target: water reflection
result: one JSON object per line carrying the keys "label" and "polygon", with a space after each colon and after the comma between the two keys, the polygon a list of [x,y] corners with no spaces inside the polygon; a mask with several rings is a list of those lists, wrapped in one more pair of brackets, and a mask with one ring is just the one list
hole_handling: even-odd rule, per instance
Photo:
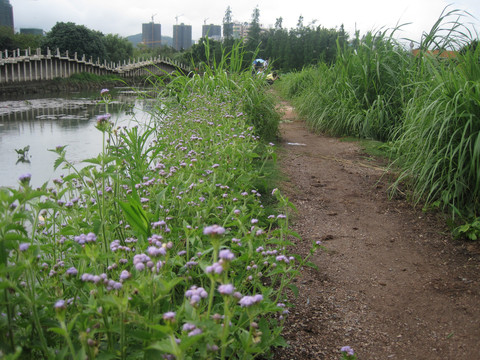
{"label": "water reflection", "polygon": [[[102,133],[95,128],[96,116],[105,112],[105,104],[99,104],[98,97],[98,91],[89,98],[83,94],[69,98],[63,97],[9,101],[0,102],[0,186],[18,186],[18,176],[27,172],[32,174],[31,182],[33,186],[38,186],[62,174],[62,169],[55,172],[52,168],[57,155],[47,150],[63,145],[67,145],[67,158],[75,164],[84,159],[96,156],[102,151]],[[146,100],[140,100],[133,94],[112,93],[116,101],[108,106],[108,112],[112,114],[111,120],[117,125],[127,125],[148,122],[151,117],[150,113],[153,109],[153,103]],[[29,146],[27,153],[23,155],[18,152]]]}

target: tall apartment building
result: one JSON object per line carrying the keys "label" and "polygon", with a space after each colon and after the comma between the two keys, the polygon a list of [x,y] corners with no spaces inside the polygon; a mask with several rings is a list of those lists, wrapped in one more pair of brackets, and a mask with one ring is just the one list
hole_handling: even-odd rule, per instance
{"label": "tall apartment building", "polygon": [[149,23],[143,23],[142,26],[142,41],[146,46],[150,48],[159,47],[161,46],[161,26],[162,25],[151,22]]}
{"label": "tall apartment building", "polygon": [[187,25],[183,24],[177,25],[173,25],[173,48],[179,51],[189,49],[192,45],[192,25]]}
{"label": "tall apartment building", "polygon": [[250,24],[246,22],[242,23],[233,23],[233,37],[236,39],[248,38],[248,33],[250,26]]}
{"label": "tall apartment building", "polygon": [[10,27],[14,32],[13,8],[9,0],[0,0],[0,26],[5,26]]}
{"label": "tall apartment building", "polygon": [[203,25],[202,28],[202,37],[207,37],[214,40],[219,41],[221,40],[221,26],[219,25],[215,25],[211,24],[209,25]]}

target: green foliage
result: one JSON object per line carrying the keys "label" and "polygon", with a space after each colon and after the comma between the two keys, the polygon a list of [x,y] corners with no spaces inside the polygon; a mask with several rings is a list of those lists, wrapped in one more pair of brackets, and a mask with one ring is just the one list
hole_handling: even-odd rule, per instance
{"label": "green foliage", "polygon": [[233,26],[232,15],[232,11],[230,6],[228,6],[225,13],[223,20],[223,35],[224,37],[227,41],[232,38],[233,34]]}
{"label": "green foliage", "polygon": [[454,226],[453,231],[454,236],[458,237],[459,238],[466,238],[466,239],[474,241],[479,240],[480,236],[480,218],[475,218],[477,219],[470,220],[464,224],[459,226]]}
{"label": "green foliage", "polygon": [[354,48],[337,42],[337,54],[335,62],[332,66],[321,64],[314,68],[307,69],[300,73],[293,76],[284,76],[281,81],[285,86],[284,95],[294,95],[298,109],[301,115],[307,118],[312,128],[341,136],[349,135],[386,141],[392,139],[392,133],[401,121],[403,104],[408,89],[407,84],[409,77],[408,69],[411,62],[410,55],[397,44],[391,34],[387,36],[384,31],[375,34],[369,33],[361,39],[357,38],[358,46]]}
{"label": "green foliage", "polygon": [[[282,28],[282,18],[277,19],[275,28],[265,31],[260,31],[260,11],[258,7],[253,10],[248,39],[233,39],[232,15],[230,7],[228,7],[223,21],[224,37],[222,44],[217,44],[210,39],[210,53],[218,57],[220,46],[228,53],[235,47],[238,40],[245,41],[244,49],[248,54],[267,59],[280,71],[284,72],[301,69],[307,66],[324,62],[329,64],[335,61],[336,55],[336,44],[337,40],[342,46],[348,42],[348,36],[342,24],[338,29],[327,29],[321,26],[302,26],[289,30]],[[186,52],[187,56],[191,54],[196,64],[198,60],[204,61],[205,40],[201,39],[198,44],[193,45],[191,49]],[[252,63],[244,63],[247,68]]]}
{"label": "green foliage", "polygon": [[[69,161],[65,145],[52,149],[59,157],[54,166],[63,168],[64,175],[38,190],[31,189],[29,175],[21,176],[18,189],[0,188],[0,347],[5,358],[138,359],[251,359],[269,356],[271,346],[286,346],[281,334],[286,310],[286,291],[302,266],[309,266],[308,259],[318,246],[314,245],[305,259],[288,254],[289,241],[288,208],[292,206],[281,193],[262,184],[275,157],[274,146],[262,144],[254,133],[246,115],[239,113],[244,99],[231,89],[233,82],[219,76],[216,85],[195,80],[198,86],[191,85],[178,104],[160,102],[150,121],[128,128],[115,128],[104,115],[96,126],[104,134],[103,151],[96,158],[84,160],[80,169]],[[106,89],[100,93],[107,112],[112,101]],[[263,196],[275,199],[276,207],[263,207]],[[231,70],[240,60],[231,58]]]}
{"label": "green foliage", "polygon": [[16,45],[14,39],[14,34],[12,28],[7,26],[0,26],[0,49],[5,50],[16,50]]}
{"label": "green foliage", "polygon": [[127,60],[133,56],[133,45],[129,40],[118,35],[107,34],[103,38],[103,42],[105,47],[106,55],[105,59],[109,62],[119,63],[125,60]]}
{"label": "green foliage", "polygon": [[72,55],[76,52],[79,57],[85,54],[87,58],[92,57],[94,60],[99,59],[106,59],[107,54],[105,45],[103,41],[103,34],[97,31],[93,31],[82,25],[77,25],[71,22],[66,23],[62,22],[58,22],[46,35],[43,40],[43,48],[47,47],[54,51],[57,48],[63,52],[67,51]]}
{"label": "green foliage", "polygon": [[395,146],[397,150],[400,164],[406,168],[399,181],[407,180],[412,187],[415,201],[431,202],[440,200],[443,207],[449,208],[453,215],[474,216],[479,209],[480,201],[480,119],[480,68],[478,60],[479,53],[478,49],[458,56],[456,61],[441,61],[433,57],[425,57],[422,64],[430,79],[417,83],[415,95],[406,106],[404,123],[399,132]]}
{"label": "green foliage", "polygon": [[119,79],[117,76],[113,75],[99,75],[92,73],[83,72],[81,73],[76,73],[72,74],[69,78],[63,79],[58,79],[58,81],[75,82],[83,82],[96,83],[101,84],[99,83],[118,82],[123,82],[123,80]]}
{"label": "green foliage", "polygon": [[233,97],[241,100],[241,107],[237,112],[248,117],[249,123],[253,126],[255,133],[265,141],[271,141],[277,139],[280,116],[275,109],[275,101],[272,95],[268,91],[268,85],[262,77],[252,77],[250,65],[257,55],[249,56],[245,49],[242,41],[235,42],[230,50],[221,47],[221,56],[218,57],[211,53],[210,40],[205,39],[203,45],[206,61],[195,64],[198,69],[198,73],[192,73],[191,77],[175,76],[170,77],[165,85],[162,79],[157,79],[153,82],[161,88],[165,87],[163,91],[169,95],[175,96],[180,103],[192,93],[201,93],[207,95],[217,94],[221,88],[223,96]]}
{"label": "green foliage", "polygon": [[[331,66],[323,64],[305,69],[301,72],[283,75],[278,85],[283,95],[293,99],[294,104],[313,129],[341,136],[351,136],[386,141],[395,166],[401,169],[400,174],[393,187],[406,187],[414,203],[423,203],[427,207],[434,205],[448,211],[456,220],[456,232],[465,234],[471,238],[478,236],[477,220],[480,209],[480,61],[480,50],[468,29],[460,20],[465,15],[457,10],[445,10],[430,31],[424,34],[416,57],[403,49],[392,36],[398,29],[389,34],[385,32],[369,33],[361,38],[358,33],[350,46],[339,46],[335,63]],[[460,50],[455,57],[442,57],[447,50]],[[466,224],[459,227],[458,219]]]}
{"label": "green foliage", "polygon": [[212,64],[218,61],[223,57],[224,47],[221,42],[213,40],[206,38],[201,38],[191,49],[189,53],[191,54],[191,61],[198,66],[198,64]]}

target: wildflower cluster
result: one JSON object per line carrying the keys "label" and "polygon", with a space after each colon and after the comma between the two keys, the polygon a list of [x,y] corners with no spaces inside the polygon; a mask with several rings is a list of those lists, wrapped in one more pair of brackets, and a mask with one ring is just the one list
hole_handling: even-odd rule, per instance
{"label": "wildflower cluster", "polygon": [[[116,128],[109,122],[108,111],[100,117],[98,126],[106,137],[104,151],[97,159],[90,159],[78,170],[67,158],[65,147],[54,149],[59,158],[55,166],[62,166],[66,173],[53,182],[53,187],[30,188],[30,175],[21,176],[19,189],[0,189],[0,241],[0,286],[3,300],[0,304],[0,352],[11,355],[20,347],[25,354],[39,354],[40,358],[77,357],[79,353],[90,359],[99,357],[144,358],[145,354],[153,358],[233,358],[237,353],[251,359],[282,343],[280,335],[286,310],[285,290],[304,261],[288,253],[287,229],[288,217],[282,214],[270,216],[275,210],[264,205],[262,199],[270,196],[271,190],[262,192],[254,187],[264,175],[264,163],[269,161],[274,149],[263,145],[244,115],[238,112],[241,103],[226,90],[218,90],[216,99],[193,94],[179,106],[153,116],[151,124],[140,124],[131,128]],[[284,211],[289,204],[283,198],[277,205]],[[101,90],[106,104],[110,101],[109,92]]]}

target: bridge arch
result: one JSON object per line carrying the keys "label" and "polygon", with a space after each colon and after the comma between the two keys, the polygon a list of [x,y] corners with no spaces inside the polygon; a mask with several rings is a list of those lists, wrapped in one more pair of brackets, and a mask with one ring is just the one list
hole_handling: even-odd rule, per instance
{"label": "bridge arch", "polygon": [[84,54],[80,58],[76,52],[71,57],[67,51],[63,56],[58,49],[53,54],[49,48],[43,55],[41,49],[37,49],[33,52],[29,49],[22,52],[18,49],[13,51],[6,50],[0,53],[0,84],[5,84],[23,82],[49,80],[56,78],[66,78],[75,73],[85,72],[100,75],[117,75],[124,78],[150,75],[154,74],[159,75],[166,73],[170,73],[179,70],[187,73],[189,70],[187,66],[163,57],[158,57],[147,59],[137,59],[125,61],[121,64],[107,63],[105,60],[102,64],[98,58],[94,63],[92,58],[87,60]]}

